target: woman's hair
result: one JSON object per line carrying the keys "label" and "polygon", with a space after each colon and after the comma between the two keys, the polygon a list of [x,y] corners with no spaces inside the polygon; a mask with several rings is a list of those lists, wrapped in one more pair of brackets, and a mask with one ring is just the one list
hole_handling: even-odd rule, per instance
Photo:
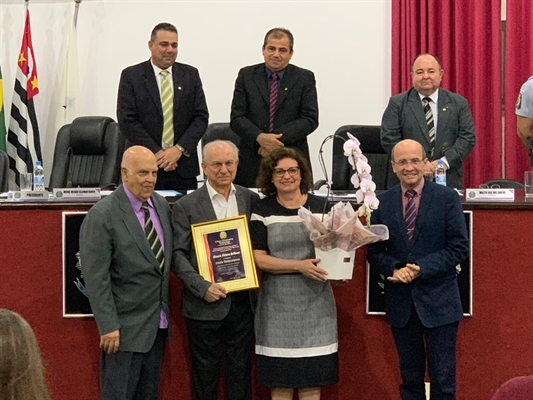
{"label": "woman's hair", "polygon": [[44,381],[44,371],[39,348],[35,335],[29,324],[18,314],[10,310],[0,309],[0,400],[50,400],[50,396]]}
{"label": "woman's hair", "polygon": [[281,147],[272,151],[270,155],[262,159],[258,176],[256,182],[256,186],[261,189],[262,193],[267,196],[273,195],[277,193],[277,190],[273,182],[273,172],[278,162],[283,159],[287,158],[294,159],[297,163],[300,169],[301,182],[300,183],[300,190],[302,194],[307,193],[311,188],[313,184],[312,179],[312,175],[308,160],[296,150],[285,147]]}

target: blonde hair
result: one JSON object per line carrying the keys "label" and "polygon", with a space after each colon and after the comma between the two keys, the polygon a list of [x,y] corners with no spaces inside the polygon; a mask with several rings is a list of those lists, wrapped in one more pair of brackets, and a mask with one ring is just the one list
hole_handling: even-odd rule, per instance
{"label": "blonde hair", "polygon": [[28,323],[18,314],[10,310],[0,309],[0,400],[50,400],[50,396],[44,381],[44,369],[38,344],[34,332]]}

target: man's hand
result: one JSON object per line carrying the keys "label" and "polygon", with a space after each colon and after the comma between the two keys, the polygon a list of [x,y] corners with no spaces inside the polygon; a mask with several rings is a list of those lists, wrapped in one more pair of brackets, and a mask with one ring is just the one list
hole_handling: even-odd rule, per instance
{"label": "man's hand", "polygon": [[315,259],[307,259],[299,261],[298,269],[302,274],[312,279],[323,282],[327,280],[327,271],[319,268],[316,264],[321,260],[317,258]]}
{"label": "man's hand", "polygon": [[414,278],[415,278],[415,274],[408,266],[399,269],[395,269],[392,276],[391,277],[387,277],[387,280],[393,283],[402,283],[407,284],[411,283]]}
{"label": "man's hand", "polygon": [[256,139],[260,147],[258,153],[263,157],[268,156],[271,152],[277,148],[285,146],[279,139],[282,137],[282,134],[264,133],[260,133]]}
{"label": "man's hand", "polygon": [[177,147],[173,146],[166,149],[158,151],[156,154],[157,164],[158,162],[158,167],[164,169],[166,172],[175,170],[177,168],[178,162],[182,155],[182,153]]}
{"label": "man's hand", "polygon": [[227,297],[227,293],[226,289],[222,286],[218,284],[214,283],[212,283],[205,293],[204,298],[207,302],[214,302],[222,298],[226,298]]}
{"label": "man's hand", "polygon": [[415,264],[408,264],[410,263],[406,264],[406,268],[410,269],[413,273],[414,277],[413,279],[415,279],[420,276],[420,266],[419,266]]}
{"label": "man's hand", "polygon": [[119,348],[120,341],[119,340],[120,336],[119,329],[115,331],[111,332],[101,336],[100,339],[100,348],[108,354],[112,354],[117,352]]}

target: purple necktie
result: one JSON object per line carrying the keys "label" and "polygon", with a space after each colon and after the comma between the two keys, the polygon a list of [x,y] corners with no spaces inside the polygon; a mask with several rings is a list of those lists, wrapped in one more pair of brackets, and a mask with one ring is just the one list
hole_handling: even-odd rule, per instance
{"label": "purple necktie", "polygon": [[270,88],[270,92],[269,123],[269,132],[273,132],[274,124],[274,120],[276,109],[277,100],[278,92],[278,82],[279,76],[274,72],[271,76]]}
{"label": "purple necktie", "polygon": [[415,203],[414,198],[417,192],[413,190],[408,190],[404,193],[407,198],[407,203],[405,207],[405,222],[407,230],[407,236],[409,243],[412,243],[417,213],[417,209]]}

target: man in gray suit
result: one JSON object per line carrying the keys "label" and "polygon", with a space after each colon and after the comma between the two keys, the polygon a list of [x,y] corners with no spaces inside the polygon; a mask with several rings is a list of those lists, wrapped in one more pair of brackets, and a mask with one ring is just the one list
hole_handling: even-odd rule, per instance
{"label": "man in gray suit", "polygon": [[121,169],[123,183],[111,194],[95,204],[85,218],[80,231],[80,249],[82,270],[90,302],[100,335],[101,360],[100,367],[100,390],[102,399],[125,400],[135,399],[158,400],[160,373],[170,317],[168,301],[169,273],[172,255],[172,228],[170,222],[170,208],[166,200],[154,192],[158,168],[156,157],[149,149],[141,146],[132,146],[124,153]]}
{"label": "man in gray suit", "polygon": [[247,291],[227,293],[223,286],[206,280],[198,273],[198,263],[191,235],[191,224],[244,215],[250,217],[252,207],[259,198],[257,194],[241,186],[233,185],[238,163],[238,149],[232,142],[217,140],[204,145],[202,167],[207,180],[204,186],[179,200],[173,205],[172,220],[174,231],[173,270],[184,283],[183,300],[183,311],[187,325],[192,369],[191,374],[193,390],[195,400],[216,400],[220,366],[224,359],[227,399],[238,400],[251,399],[251,354],[253,335],[252,293]]}
{"label": "man in gray suit", "polygon": [[[422,145],[430,161],[427,165],[426,174],[433,176],[439,159],[443,160],[447,175],[447,186],[455,188],[463,188],[463,170],[462,163],[475,145],[474,123],[466,98],[439,87],[444,72],[438,59],[432,54],[421,54],[415,58],[411,70],[413,88],[391,97],[382,118],[381,129],[381,143],[385,150],[390,153],[395,144],[404,139],[414,139]],[[425,107],[429,106],[430,112],[425,112]],[[389,186],[399,181],[395,178],[395,182],[389,182]]]}

